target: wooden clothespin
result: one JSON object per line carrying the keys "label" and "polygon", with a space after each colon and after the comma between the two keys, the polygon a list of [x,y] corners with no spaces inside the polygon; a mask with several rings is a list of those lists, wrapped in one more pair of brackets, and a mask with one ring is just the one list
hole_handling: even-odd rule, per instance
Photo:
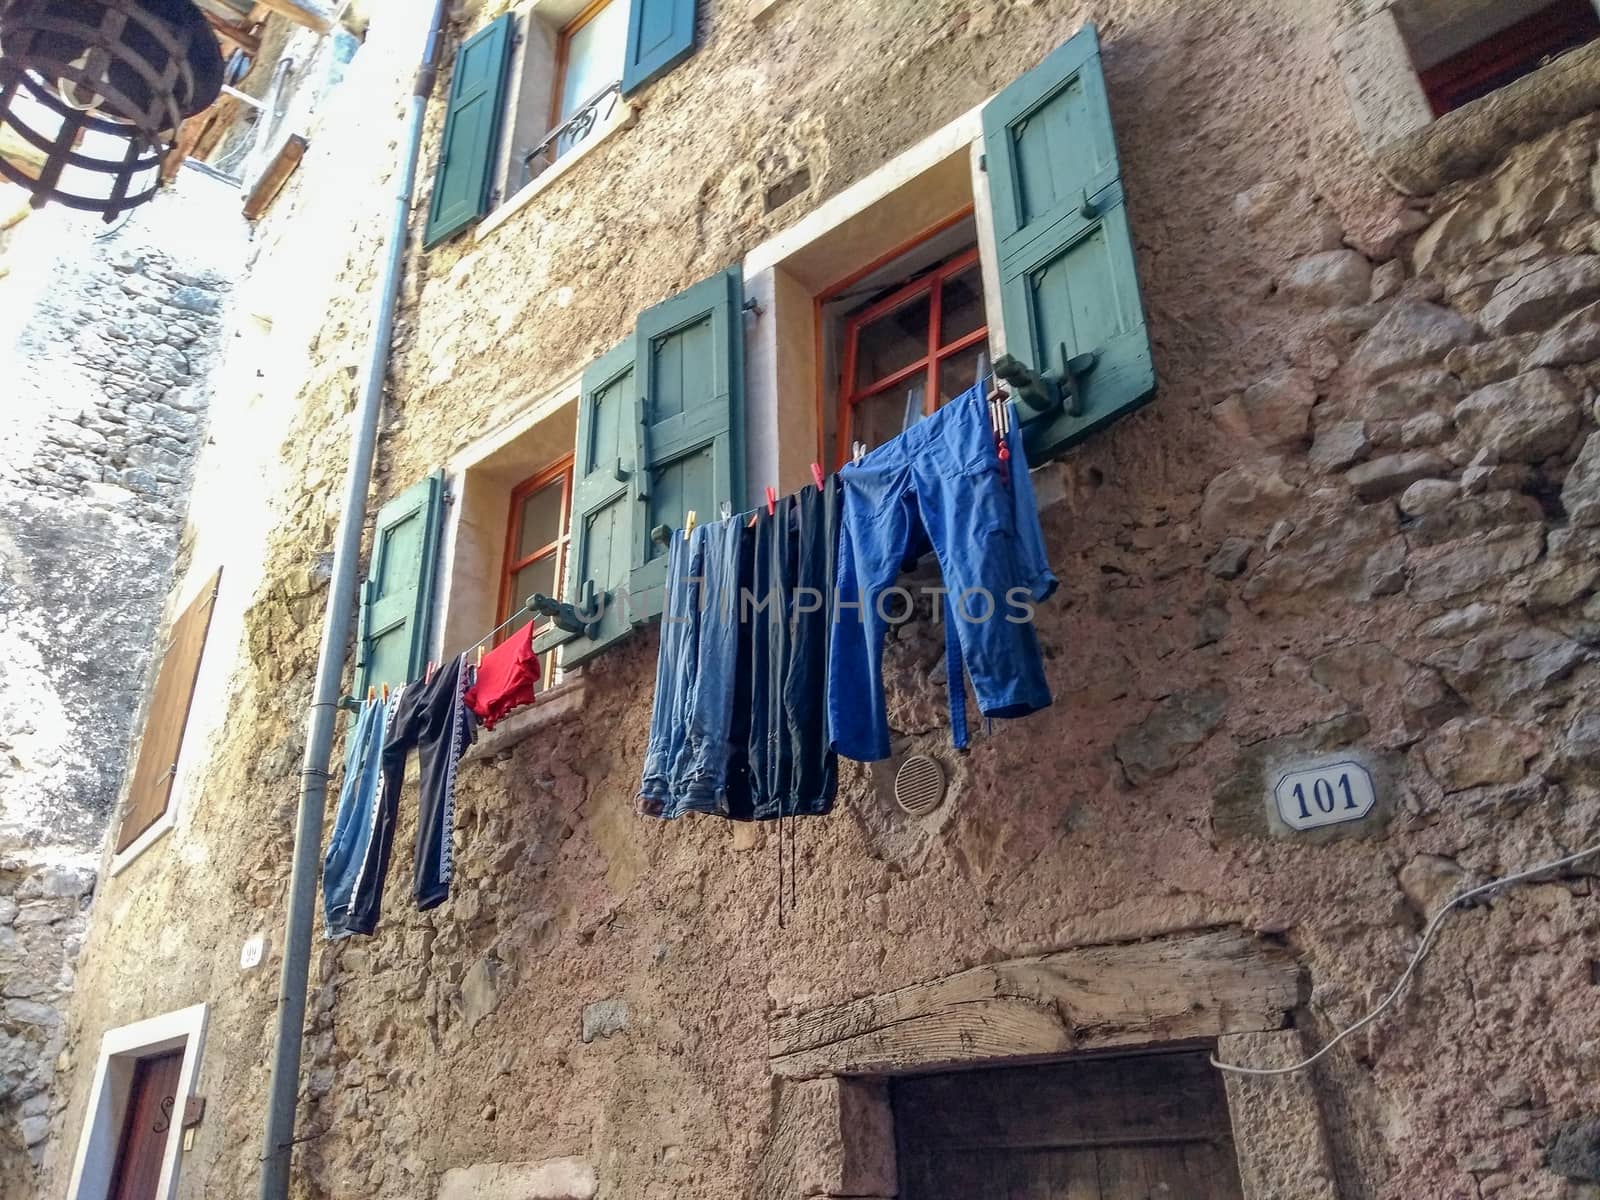
{"label": "wooden clothespin", "polygon": [[375,685],[369,685],[368,693],[366,698],[369,703],[375,699],[377,690]]}
{"label": "wooden clothespin", "polygon": [[765,490],[767,509],[769,517],[775,515],[776,492],[774,486],[767,486]]}
{"label": "wooden clothespin", "polygon": [[683,531],[686,539],[697,525],[697,512],[694,510],[689,510],[686,515],[685,525]]}
{"label": "wooden clothespin", "polygon": [[824,490],[824,477],[820,465],[813,461],[810,466],[812,477],[815,484],[819,491]]}
{"label": "wooden clothespin", "polygon": [[475,666],[480,667],[484,656],[484,644],[480,642],[476,648]]}
{"label": "wooden clothespin", "polygon": [[386,682],[382,684],[381,693],[384,703],[388,702],[390,694],[390,689],[389,684]]}

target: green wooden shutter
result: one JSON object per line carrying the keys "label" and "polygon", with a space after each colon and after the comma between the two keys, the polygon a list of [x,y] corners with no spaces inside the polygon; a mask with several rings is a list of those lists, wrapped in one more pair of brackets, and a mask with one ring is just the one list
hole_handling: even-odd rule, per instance
{"label": "green wooden shutter", "polygon": [[628,95],[671,69],[694,52],[696,38],[697,0],[631,0],[621,92]]}
{"label": "green wooden shutter", "polygon": [[508,13],[465,41],[459,49],[453,76],[424,242],[427,249],[468,227],[488,211],[503,108],[508,65],[513,42],[514,18]]}
{"label": "green wooden shutter", "polygon": [[703,524],[718,520],[720,503],[727,500],[735,511],[744,509],[743,446],[744,375],[742,326],[739,318],[742,301],[742,273],[736,266],[705,280],[641,313],[637,329],[640,363],[640,414],[644,472],[643,519],[636,527],[630,593],[636,621],[659,615],[664,607],[667,548],[650,535],[657,526],[680,530],[691,510]]}
{"label": "green wooden shutter", "polygon": [[384,505],[378,515],[368,576],[362,586],[357,651],[356,697],[364,699],[368,686],[405,684],[421,677],[428,656],[434,585],[440,546],[445,491],[443,472],[436,472]]}
{"label": "green wooden shutter", "polygon": [[1067,360],[1093,354],[1093,366],[1078,376],[1077,415],[1059,409],[1026,425],[1028,451],[1032,462],[1056,455],[1151,398],[1156,382],[1096,31],[1090,24],[1000,93],[983,110],[984,139],[1001,281],[1002,316],[1007,352],[1038,372],[1064,378]]}
{"label": "green wooden shutter", "polygon": [[586,615],[600,613],[595,637],[554,635],[539,645],[564,644],[563,664],[576,665],[600,652],[628,632],[634,622],[629,587],[634,531],[642,519],[638,497],[638,405],[635,373],[636,339],[632,334],[585,370],[580,390],[571,521],[571,557],[568,569],[568,600]]}

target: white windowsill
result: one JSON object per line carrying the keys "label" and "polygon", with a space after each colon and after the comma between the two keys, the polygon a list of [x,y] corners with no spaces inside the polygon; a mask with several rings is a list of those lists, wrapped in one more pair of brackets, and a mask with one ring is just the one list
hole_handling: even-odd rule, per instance
{"label": "white windowsill", "polygon": [[124,850],[114,854],[110,868],[110,876],[114,878],[125,869],[149,847],[173,828],[176,822],[175,806],[170,798],[166,809],[158,819]]}
{"label": "white windowsill", "polygon": [[534,703],[509,715],[497,723],[495,729],[481,731],[475,743],[463,756],[462,761],[490,759],[512,748],[536,733],[580,714],[587,704],[587,686],[582,678],[572,678],[536,699]]}
{"label": "white windowsill", "polygon": [[602,119],[587,139],[563,156],[491,213],[477,225],[474,236],[476,241],[482,241],[525,207],[539,194],[561,177],[595,148],[619,130],[633,127],[637,117],[637,109],[629,102],[619,98],[608,116]]}

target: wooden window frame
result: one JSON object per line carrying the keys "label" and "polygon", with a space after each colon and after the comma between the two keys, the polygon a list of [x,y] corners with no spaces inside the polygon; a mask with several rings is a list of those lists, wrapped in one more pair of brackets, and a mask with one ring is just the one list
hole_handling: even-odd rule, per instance
{"label": "wooden window frame", "polygon": [[592,0],[589,4],[575,17],[558,31],[555,62],[551,88],[549,130],[554,130],[562,123],[561,108],[561,99],[569,63],[571,41],[574,35],[594,20],[608,4],[626,0]]}
{"label": "wooden window frame", "polygon": [[1600,18],[1590,0],[1555,0],[1552,4],[1429,68],[1418,71],[1418,78],[1435,117],[1440,117],[1513,81],[1505,75],[1515,70],[1517,78],[1538,68],[1545,60],[1600,36]]}
{"label": "wooden window frame", "polygon": [[[556,556],[556,599],[562,594],[571,540],[571,511],[573,492],[574,454],[568,453],[518,484],[510,494],[505,547],[502,562],[496,626],[511,618],[514,600],[512,590],[516,574],[523,569],[552,555]],[[522,506],[528,496],[549,486],[559,479],[562,487],[559,536],[519,559],[515,557],[521,540]],[[496,637],[496,644],[504,640],[509,634]]]}
{"label": "wooden window frame", "polygon": [[[948,280],[980,264],[979,246],[974,245],[946,259],[882,299],[844,319],[843,336],[845,345],[839,390],[836,443],[838,466],[847,462],[853,437],[855,407],[862,401],[899,384],[912,382],[920,375],[925,376],[924,413],[929,416],[938,408],[938,373],[943,361],[989,339],[988,311],[980,327],[946,344],[940,341],[944,287]],[[860,330],[866,326],[926,293],[930,295],[927,352],[915,362],[857,388],[855,381]],[[901,248],[897,255],[907,253],[928,238]]]}

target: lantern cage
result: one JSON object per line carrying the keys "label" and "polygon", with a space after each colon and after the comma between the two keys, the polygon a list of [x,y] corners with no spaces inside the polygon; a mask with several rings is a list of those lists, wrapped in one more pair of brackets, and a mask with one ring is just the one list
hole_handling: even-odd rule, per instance
{"label": "lantern cage", "polygon": [[161,164],[183,120],[206,109],[219,95],[224,71],[219,44],[199,9],[189,0],[0,0],[0,174],[31,191],[35,208],[53,200],[73,209],[102,214],[107,222],[152,197],[159,186]]}

